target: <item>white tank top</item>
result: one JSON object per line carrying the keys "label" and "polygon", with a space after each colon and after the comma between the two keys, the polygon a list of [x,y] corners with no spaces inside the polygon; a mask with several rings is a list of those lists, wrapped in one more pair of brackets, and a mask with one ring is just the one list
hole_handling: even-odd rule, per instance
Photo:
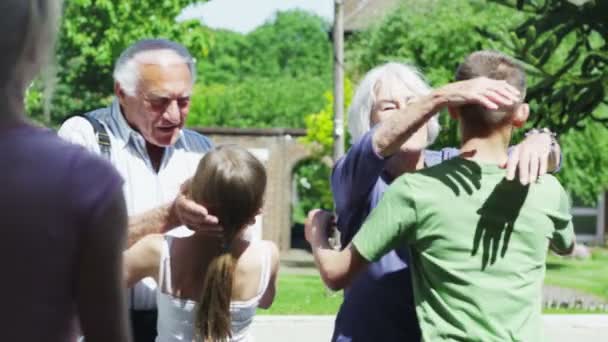
{"label": "white tank top", "polygon": [[[164,289],[172,294],[170,251],[171,242],[175,237],[164,235],[159,271],[159,289],[157,293],[158,315],[157,327],[158,335],[155,342],[200,341],[195,332],[195,325],[196,311],[198,303],[192,300],[178,298],[161,290]],[[248,301],[232,301],[230,305],[232,337],[229,341],[240,342],[252,342],[253,338],[250,332],[251,325],[260,299],[265,292],[268,285],[271,273],[271,248],[265,248],[262,257],[262,269],[257,294]],[[257,241],[251,243],[265,243],[264,241]]]}

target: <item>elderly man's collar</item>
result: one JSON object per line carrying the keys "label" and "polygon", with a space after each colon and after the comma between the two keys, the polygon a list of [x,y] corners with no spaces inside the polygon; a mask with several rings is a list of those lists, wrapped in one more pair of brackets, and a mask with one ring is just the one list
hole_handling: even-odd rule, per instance
{"label": "elderly man's collar", "polygon": [[[110,107],[111,118],[115,121],[117,129],[115,133],[116,138],[119,140],[118,146],[124,149],[129,143],[131,138],[135,136],[139,136],[141,134],[134,130],[129,124],[126,120],[124,116],[119,102],[117,98],[115,98],[112,103]],[[176,145],[182,140],[183,136],[183,131],[181,130],[178,138],[174,145]]]}

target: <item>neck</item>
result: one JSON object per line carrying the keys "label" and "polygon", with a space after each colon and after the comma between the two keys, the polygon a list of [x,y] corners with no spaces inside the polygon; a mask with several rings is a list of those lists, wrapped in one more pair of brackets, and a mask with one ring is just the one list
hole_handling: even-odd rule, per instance
{"label": "neck", "polygon": [[164,147],[160,147],[152,144],[148,142],[146,142],[146,149],[151,162],[153,167],[157,173],[159,171],[162,160],[164,153]]}
{"label": "neck", "polygon": [[464,130],[462,134],[463,138],[460,150],[461,155],[465,158],[489,164],[504,165],[506,162],[508,157],[507,150],[511,139],[512,127],[507,126],[495,130],[491,133],[486,135],[476,135],[470,134]]}
{"label": "neck", "polygon": [[387,163],[386,168],[385,168],[388,173],[393,179],[398,177],[405,173],[414,172],[423,168],[424,166],[424,157],[422,151],[400,151],[393,155]]}

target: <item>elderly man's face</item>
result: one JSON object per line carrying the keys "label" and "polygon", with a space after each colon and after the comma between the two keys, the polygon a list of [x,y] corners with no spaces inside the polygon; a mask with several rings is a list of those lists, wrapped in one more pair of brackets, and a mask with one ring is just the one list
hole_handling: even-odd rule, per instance
{"label": "elderly man's face", "polygon": [[[413,99],[414,95],[411,90],[407,88],[405,84],[394,76],[388,75],[378,81],[374,88],[376,100],[373,107],[370,119],[372,126],[380,122],[384,121],[392,115],[399,115],[399,110],[407,106],[409,101]],[[425,124],[401,146],[401,151],[419,151],[426,148],[428,136],[427,124]]]}
{"label": "elderly man's face", "polygon": [[144,138],[149,143],[160,147],[164,147],[174,144],[179,137],[180,131],[183,127],[190,107],[190,98],[192,91],[192,76],[186,63],[160,64],[153,64],[139,63],[139,80],[135,96],[123,95],[120,100],[127,120]]}

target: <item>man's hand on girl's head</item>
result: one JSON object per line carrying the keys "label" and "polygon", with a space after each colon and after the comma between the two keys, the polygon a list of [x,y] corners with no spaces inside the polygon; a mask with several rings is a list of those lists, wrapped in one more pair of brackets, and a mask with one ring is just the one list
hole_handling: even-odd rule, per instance
{"label": "man's hand on girl's head", "polygon": [[197,203],[190,198],[188,194],[191,180],[190,179],[183,183],[177,196],[173,203],[172,208],[173,216],[175,217],[177,225],[184,225],[197,232],[204,233],[208,233],[212,235],[221,235],[223,230],[217,217],[210,214],[205,207]]}

